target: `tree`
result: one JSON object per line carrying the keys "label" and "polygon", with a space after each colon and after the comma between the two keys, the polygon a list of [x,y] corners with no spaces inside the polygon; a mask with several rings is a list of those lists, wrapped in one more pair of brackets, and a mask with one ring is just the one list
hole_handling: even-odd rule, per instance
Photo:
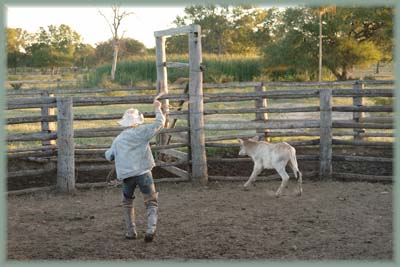
{"label": "tree", "polygon": [[22,61],[25,57],[25,50],[28,44],[30,39],[30,35],[24,30],[20,28],[7,28],[6,31],[7,41],[6,45],[7,59],[7,66],[14,69],[16,75],[17,67],[24,63]]}
{"label": "tree", "polygon": [[[337,8],[336,16],[328,17],[327,23],[327,27],[329,38],[327,41],[330,46],[324,53],[328,56],[325,66],[340,80],[347,79],[347,72],[349,68],[355,65],[362,66],[366,66],[372,63],[392,57],[393,41],[393,9],[386,7],[372,7],[366,8],[355,7],[351,8]],[[333,54],[336,50],[337,54]],[[338,59],[334,60],[335,56]]]}
{"label": "tree", "polygon": [[123,35],[123,33],[121,37],[119,34],[119,29],[121,25],[122,20],[133,13],[134,12],[129,12],[125,11],[121,12],[120,7],[116,5],[111,6],[113,15],[111,23],[104,14],[100,11],[99,12],[105,19],[109,27],[112,34],[113,50],[113,56],[111,72],[111,80],[114,81],[117,62],[118,56],[119,42]]}
{"label": "tree", "polygon": [[[232,6],[202,5],[187,6],[184,11],[185,15],[181,16],[177,16],[174,22],[177,27],[192,24],[199,24],[202,29],[202,46],[203,52],[221,55],[231,53],[251,54],[259,52],[262,45],[266,45],[270,40],[271,22],[274,21],[274,13],[272,8],[271,11],[254,7],[249,5]],[[187,52],[187,41],[184,36],[176,36],[167,39],[167,48],[169,52],[176,53]]]}
{"label": "tree", "polygon": [[69,66],[73,65],[75,51],[81,42],[81,38],[79,34],[72,29],[68,25],[62,24],[59,26],[49,25],[47,30],[41,26],[39,32],[35,34],[34,40],[31,45],[27,49],[28,53],[31,57],[31,65],[35,67],[40,67],[45,68],[50,67],[53,75],[56,68],[64,66]]}
{"label": "tree", "polygon": [[[379,36],[385,35],[385,40],[392,40],[389,29],[393,27],[391,13],[393,9],[384,7],[374,8],[359,8],[355,7],[351,8],[338,7],[334,16],[328,14],[325,18],[323,26],[324,37],[322,46],[324,58],[322,64],[339,80],[343,80],[347,79],[349,68],[355,65],[367,65],[382,59],[382,47],[377,40]],[[317,46],[319,34],[318,12],[317,8],[303,7],[305,8],[288,8],[280,15],[280,22],[277,27],[277,35],[273,45],[264,49],[265,61],[270,72],[279,69],[279,71],[307,74],[312,78],[316,76],[316,66],[318,66],[318,51]],[[388,47],[392,47],[391,43]]]}
{"label": "tree", "polygon": [[95,48],[94,48],[89,44],[85,44],[81,43],[76,46],[74,54],[74,65],[79,67],[86,68],[95,64]]}
{"label": "tree", "polygon": [[[144,44],[134,39],[130,38],[123,38],[119,40],[119,45],[118,54],[120,58],[125,58],[136,55],[143,55],[147,53],[147,50]],[[113,58],[113,41],[111,38],[110,40],[103,42],[97,44],[95,51],[96,59],[97,63],[102,63],[111,61]]]}

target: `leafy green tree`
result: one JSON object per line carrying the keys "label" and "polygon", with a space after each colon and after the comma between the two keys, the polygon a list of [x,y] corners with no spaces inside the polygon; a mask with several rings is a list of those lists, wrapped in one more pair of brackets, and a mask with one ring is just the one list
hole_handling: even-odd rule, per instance
{"label": "leafy green tree", "polygon": [[95,54],[95,48],[88,44],[79,43],[76,47],[74,53],[74,65],[78,67],[86,68],[92,66],[94,66],[96,61]]}
{"label": "leafy green tree", "polygon": [[200,5],[187,6],[183,12],[187,13],[183,16],[178,16],[174,22],[177,26],[181,26],[193,24],[199,24],[202,28],[202,33],[203,37],[202,46],[203,51],[211,53],[221,54],[225,52],[226,46],[230,39],[231,30],[229,27],[229,7],[219,7],[215,5],[208,5],[204,6]]}
{"label": "leafy green tree", "polygon": [[7,64],[9,68],[14,68],[15,73],[18,66],[26,65],[25,64],[26,59],[25,54],[25,50],[29,42],[30,38],[29,34],[24,30],[20,28],[7,28],[6,31],[7,41],[6,45],[7,59]]}
{"label": "leafy green tree", "polygon": [[[273,22],[275,13],[271,11],[254,7],[249,5],[231,6],[202,5],[187,6],[184,11],[185,15],[177,17],[174,22],[177,26],[181,26],[193,24],[199,24],[202,29],[202,48],[205,53],[217,54],[219,55],[231,53],[252,54],[260,51],[260,47],[270,42],[271,22]],[[180,53],[187,52],[187,36],[176,36],[167,39],[167,50],[171,53]]]}
{"label": "leafy green tree", "polygon": [[[348,78],[348,70],[354,66],[368,65],[391,55],[390,51],[393,46],[393,37],[392,33],[393,23],[392,9],[387,7],[365,8],[352,7],[354,8],[337,7],[336,14],[329,14],[325,15],[323,27],[323,66],[329,70],[339,80],[344,80]],[[264,48],[264,53],[267,70],[271,73],[278,71],[281,75],[287,73],[306,74],[313,80],[318,70],[318,40],[319,30],[317,14],[319,8],[302,7],[304,8],[289,8],[281,13],[279,22],[276,26],[276,39],[273,45]]]}
{"label": "leafy green tree", "polygon": [[63,24],[59,26],[49,25],[47,31],[45,28],[41,27],[38,33],[36,33],[34,41],[27,49],[31,57],[31,65],[35,67],[48,68],[52,68],[52,75],[56,69],[63,66],[72,66],[74,61],[74,55],[77,47],[81,42],[81,36],[67,25]]}

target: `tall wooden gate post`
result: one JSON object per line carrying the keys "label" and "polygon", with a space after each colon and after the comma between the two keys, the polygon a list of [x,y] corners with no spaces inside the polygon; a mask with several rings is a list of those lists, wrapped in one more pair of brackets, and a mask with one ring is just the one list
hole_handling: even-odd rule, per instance
{"label": "tall wooden gate post", "polygon": [[[263,122],[267,121],[268,119],[268,113],[264,112],[260,112],[259,110],[267,107],[267,99],[263,97],[261,97],[255,101],[256,115],[256,121]],[[264,136],[264,140],[268,142],[270,141],[270,138],[268,136],[269,130],[265,129],[261,129],[256,131],[257,134],[263,134]],[[255,89],[256,92],[265,92],[266,90],[265,86],[262,83],[260,86],[256,86]]]}
{"label": "tall wooden gate post", "polygon": [[320,92],[320,166],[319,177],[322,179],[332,178],[332,91],[329,89],[321,89]]}
{"label": "tall wooden gate post", "polygon": [[[362,121],[365,117],[365,112],[353,112],[353,121],[356,122],[362,122]],[[365,129],[356,128],[352,131],[354,131],[354,140],[364,140],[364,138],[360,135],[363,133],[365,133]],[[355,106],[359,107],[363,106],[363,97],[361,96],[354,96],[353,99],[353,106]],[[353,89],[360,91],[364,89],[364,85],[362,82],[356,81],[353,86]]]}
{"label": "tall wooden gate post", "polygon": [[67,193],[75,190],[75,172],[74,149],[74,141],[73,120],[72,97],[57,97],[57,146],[58,150],[57,165],[57,184],[56,186],[58,191]]}
{"label": "tall wooden gate post", "polygon": [[[168,94],[167,70],[166,63],[166,51],[165,47],[166,37],[163,36],[156,37],[156,57],[157,79],[157,93],[164,92]],[[169,99],[165,99],[161,100],[162,106],[163,111],[166,117],[164,128],[169,128],[169,120],[168,116],[169,112]],[[159,135],[158,145],[166,145],[168,141],[169,136],[165,133]]]}
{"label": "tall wooden gate post", "polygon": [[199,182],[204,185],[206,185],[208,181],[208,177],[206,156],[205,143],[203,107],[203,75],[201,66],[202,60],[201,35],[201,29],[199,25],[192,25],[193,29],[189,34],[189,71],[190,75],[189,84],[189,90],[190,134],[191,149],[192,169],[192,182]]}

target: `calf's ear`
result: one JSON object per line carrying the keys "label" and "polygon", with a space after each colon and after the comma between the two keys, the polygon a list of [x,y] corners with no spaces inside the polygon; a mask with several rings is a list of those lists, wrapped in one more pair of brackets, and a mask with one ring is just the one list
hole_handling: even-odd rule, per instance
{"label": "calf's ear", "polygon": [[259,141],[259,136],[254,136],[254,137],[250,139],[254,141]]}

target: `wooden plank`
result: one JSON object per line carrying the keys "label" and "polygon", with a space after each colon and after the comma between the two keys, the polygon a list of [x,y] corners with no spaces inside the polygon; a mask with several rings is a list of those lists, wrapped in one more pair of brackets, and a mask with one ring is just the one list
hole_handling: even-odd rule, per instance
{"label": "wooden plank", "polygon": [[286,113],[307,112],[318,112],[319,110],[319,106],[312,106],[308,107],[303,107],[281,108],[258,108],[260,109],[253,108],[231,109],[209,109],[204,111],[205,116],[206,115],[223,114],[232,114],[253,113],[259,112],[264,113]]}
{"label": "wooden plank", "polygon": [[180,151],[173,149],[170,149],[166,150],[158,150],[162,153],[176,158],[182,160],[186,160],[187,162],[188,158],[189,160],[188,153]]}
{"label": "wooden plank", "polygon": [[311,128],[319,128],[320,124],[320,121],[315,121],[293,120],[269,120],[266,122],[227,122],[215,124],[205,124],[204,127],[205,130],[248,130],[264,128],[275,129],[288,129]]}
{"label": "wooden plank", "polygon": [[[207,162],[210,163],[216,163],[223,162],[221,163],[244,162],[253,162],[251,158],[247,157],[245,158],[211,158],[207,159]],[[318,161],[319,159],[319,155],[296,155],[297,160],[300,161]]]}
{"label": "wooden plank", "polygon": [[356,128],[375,129],[393,129],[393,123],[359,123],[347,120],[336,120],[332,122],[332,127],[335,128]]}
{"label": "wooden plank", "polygon": [[356,112],[354,111],[363,112],[392,112],[394,111],[393,107],[385,106],[333,106],[332,109],[332,111],[343,112]]}
{"label": "wooden plank", "polygon": [[154,91],[155,86],[152,85],[148,86],[132,86],[128,87],[108,88],[62,88],[52,89],[52,88],[44,90],[32,89],[18,90],[7,90],[7,96],[26,95],[36,95],[34,94],[40,95],[43,91],[47,91],[50,94],[61,95],[59,94],[66,95],[89,94],[106,93],[122,91],[128,91],[126,92],[135,91],[146,91],[150,90]]}
{"label": "wooden plank", "polygon": [[300,90],[271,90],[259,92],[254,92],[242,93],[234,92],[224,93],[204,94],[204,103],[223,102],[244,101],[257,99],[261,97],[272,98],[303,98],[318,97],[319,93],[319,89],[304,89]]}
{"label": "wooden plank", "polygon": [[[124,104],[134,104],[138,103],[143,104],[145,103],[150,104],[154,101],[154,96],[146,95],[134,95],[136,96],[111,97],[85,96],[73,97],[74,107],[81,106],[113,105]],[[7,109],[10,110],[17,109],[40,108],[44,106],[51,107],[55,107],[56,105],[55,101],[50,98],[46,99],[47,98],[16,98],[14,99],[8,99],[7,104]],[[185,94],[166,94],[168,95],[161,96],[160,100],[168,99],[172,102],[187,101],[189,97]]]}
{"label": "wooden plank", "polygon": [[7,125],[20,124],[28,123],[43,122],[55,122],[57,119],[58,118],[54,115],[50,115],[52,116],[35,116],[21,117],[7,118],[6,123]]}
{"label": "wooden plank", "polygon": [[[319,145],[320,140],[319,139],[315,139],[313,140],[295,141],[287,141],[288,144],[295,146],[308,146]],[[237,143],[220,143],[206,142],[206,147],[214,147],[229,148],[238,147],[241,146]]]}
{"label": "wooden plank", "polygon": [[394,121],[394,117],[362,117],[358,120],[361,122],[370,123],[393,123]]}
{"label": "wooden plank", "polygon": [[165,66],[169,68],[189,68],[189,63],[175,62],[165,62]]}
{"label": "wooden plank", "polygon": [[[320,136],[320,133],[315,131],[270,131],[269,134],[270,137],[281,137],[285,136],[289,137],[294,136],[298,137],[307,136]],[[256,136],[262,137],[263,135],[264,134],[259,134],[255,133],[257,134],[239,134],[233,135],[206,137],[206,142],[220,141],[229,140],[236,140],[239,138],[244,139],[248,139],[253,137]]]}
{"label": "wooden plank", "polygon": [[332,172],[332,91],[328,89],[320,90],[320,122],[321,120],[320,129],[320,166],[319,175],[320,179],[331,178]]}
{"label": "wooden plank", "polygon": [[379,89],[365,89],[361,90],[355,89],[332,89],[332,95],[336,97],[344,97],[348,96],[355,97],[353,96],[372,97],[393,97],[394,95],[394,90],[392,89],[387,89],[381,88]]}
{"label": "wooden plank", "polygon": [[28,152],[26,151],[50,151],[55,150],[57,149],[56,145],[50,145],[46,146],[32,147],[28,147],[13,149],[7,149],[7,153]]}
{"label": "wooden plank", "polygon": [[209,84],[204,84],[203,87],[205,89],[216,89],[233,88],[242,88],[260,86],[261,84],[261,82],[230,82],[228,83]]}
{"label": "wooden plank", "polygon": [[49,173],[57,170],[57,168],[53,167],[49,167],[47,168],[32,170],[25,170],[10,172],[7,173],[7,178],[28,177],[31,176],[37,176],[47,174]]}
{"label": "wooden plank", "polygon": [[7,101],[7,106],[26,105],[34,104],[38,106],[43,105],[47,105],[50,107],[55,107],[56,105],[56,99],[53,97],[21,97],[17,98],[8,98]]}
{"label": "wooden plank", "polygon": [[56,156],[57,152],[58,151],[52,151],[48,150],[50,151],[34,152],[17,153],[7,154],[7,158],[10,159],[22,158],[37,157],[47,157]]}
{"label": "wooden plank", "polygon": [[[394,133],[378,133],[368,132],[366,133],[361,133],[360,135],[364,137],[394,137]],[[352,136],[354,133],[351,131],[343,131],[337,132],[335,131],[333,135],[336,136]]]}
{"label": "wooden plank", "polygon": [[164,30],[156,31],[154,32],[154,36],[157,37],[171,36],[178,35],[186,34],[196,32],[200,32],[200,26],[191,24],[193,25],[181,26],[183,27],[172,28]]}
{"label": "wooden plank", "polygon": [[390,147],[394,147],[394,142],[382,142],[374,141],[376,142],[370,141],[352,140],[347,140],[333,139],[332,142],[332,144],[337,145],[345,145],[364,146],[377,146]]}
{"label": "wooden plank", "polygon": [[35,132],[31,132],[33,133],[14,134],[8,134],[6,138],[7,142],[20,141],[41,141],[46,140],[57,139],[57,133],[49,133]]}
{"label": "wooden plank", "polygon": [[[162,168],[169,172],[182,178],[189,179],[189,175],[187,171],[181,169],[174,166],[164,166]],[[162,164],[166,165],[167,163],[163,161],[159,160],[158,162],[157,160],[157,164],[164,165]]]}

